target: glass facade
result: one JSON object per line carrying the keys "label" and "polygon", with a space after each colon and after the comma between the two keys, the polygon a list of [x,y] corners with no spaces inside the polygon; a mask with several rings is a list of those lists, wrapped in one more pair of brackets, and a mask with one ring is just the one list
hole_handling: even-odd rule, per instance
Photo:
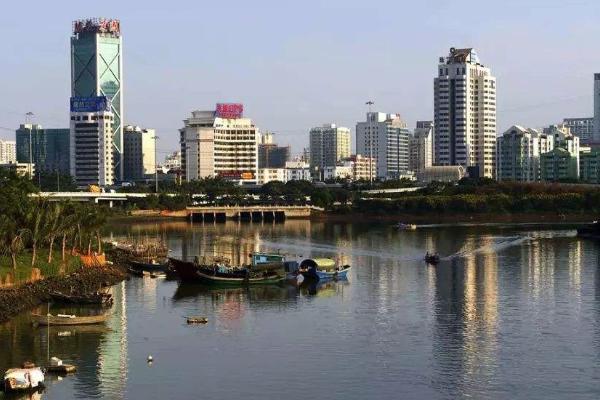
{"label": "glass facade", "polygon": [[111,108],[114,118],[113,127],[114,137],[113,142],[116,176],[119,181],[122,177],[123,143],[122,117],[123,113],[122,94],[122,40],[120,34],[112,32],[80,32],[74,34],[71,40],[72,92],[73,97],[79,96],[84,97],[105,96],[111,100]]}
{"label": "glass facade", "polygon": [[37,170],[44,171],[58,171],[66,174],[70,174],[70,145],[69,141],[70,129],[44,129],[39,125],[22,125],[16,132],[16,150],[17,162],[22,163],[28,163],[30,160],[30,136],[31,138],[31,158]]}

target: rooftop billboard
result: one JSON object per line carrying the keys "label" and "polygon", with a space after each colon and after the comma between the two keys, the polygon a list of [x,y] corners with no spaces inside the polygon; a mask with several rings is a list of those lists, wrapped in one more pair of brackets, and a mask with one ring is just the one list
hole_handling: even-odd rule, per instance
{"label": "rooftop billboard", "polygon": [[229,119],[233,119],[242,118],[243,114],[243,104],[237,103],[216,103],[216,109],[215,113],[216,117],[220,118]]}
{"label": "rooftop billboard", "polygon": [[107,97],[103,96],[97,96],[93,97],[70,97],[70,108],[71,112],[95,112],[110,111],[111,107],[111,102]]}

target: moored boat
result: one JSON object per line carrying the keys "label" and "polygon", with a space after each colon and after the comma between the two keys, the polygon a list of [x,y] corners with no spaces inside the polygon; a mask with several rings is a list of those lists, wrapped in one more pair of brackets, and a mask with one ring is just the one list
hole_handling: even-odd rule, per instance
{"label": "moored boat", "polygon": [[283,265],[284,257],[280,255],[275,255],[263,253],[252,253],[252,262],[250,265],[236,266],[231,266],[224,262],[216,263],[201,263],[198,258],[194,262],[170,258],[170,262],[179,277],[181,281],[197,281],[208,284],[230,286],[238,286],[264,284],[276,284],[283,280]]}
{"label": "moored boat", "polygon": [[161,262],[154,260],[149,260],[148,262],[135,260],[130,260],[129,263],[132,269],[137,270],[153,272],[165,272],[168,266],[168,260]]}
{"label": "moored boat", "polygon": [[3,389],[5,393],[43,389],[44,387],[44,381],[45,377],[43,371],[38,367],[30,363],[25,363],[22,368],[13,368],[6,371],[3,377]]}
{"label": "moored boat", "polygon": [[78,317],[74,315],[65,315],[61,314],[55,315],[43,315],[33,314],[32,319],[33,323],[42,326],[55,325],[53,326],[64,325],[62,326],[71,325],[87,325],[100,324],[105,322],[108,318],[109,314],[106,313],[104,314],[89,316],[82,316]]}
{"label": "moored boat", "polygon": [[306,279],[319,280],[343,280],[347,279],[348,272],[351,270],[351,266],[345,265],[340,266],[336,264],[335,260],[327,258],[316,258],[312,259],[304,259],[299,265],[299,271]]}
{"label": "moored boat", "polygon": [[69,295],[59,292],[51,292],[50,295],[51,299],[56,302],[78,304],[94,304],[106,306],[111,306],[113,303],[112,295],[108,293],[104,293],[98,292],[87,295]]}

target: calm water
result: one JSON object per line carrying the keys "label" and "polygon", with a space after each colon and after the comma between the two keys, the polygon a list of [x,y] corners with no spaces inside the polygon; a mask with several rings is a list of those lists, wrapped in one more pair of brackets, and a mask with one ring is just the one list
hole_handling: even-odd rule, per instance
{"label": "calm water", "polygon": [[[188,225],[182,222],[114,227],[114,237],[128,232],[134,235],[165,235],[174,255],[223,254],[241,261],[253,250],[279,250],[293,257],[329,256],[354,265],[349,281],[324,285],[315,290],[278,287],[215,290],[159,279],[135,278],[113,288],[116,301],[107,328],[32,329],[26,314],[0,327],[0,371],[29,359],[42,363],[49,354],[78,365],[80,372],[61,381],[51,381],[42,399],[104,398],[109,399],[342,399],[564,399],[600,399],[600,247],[596,242],[576,239],[574,230],[527,227],[430,227],[411,232],[398,232],[386,225],[289,221],[284,224],[246,224]],[[427,249],[437,249],[445,258],[438,267],[427,267],[420,260]],[[206,326],[186,326],[185,315],[204,315],[210,319]],[[146,364],[147,355],[155,357],[152,365]]]}

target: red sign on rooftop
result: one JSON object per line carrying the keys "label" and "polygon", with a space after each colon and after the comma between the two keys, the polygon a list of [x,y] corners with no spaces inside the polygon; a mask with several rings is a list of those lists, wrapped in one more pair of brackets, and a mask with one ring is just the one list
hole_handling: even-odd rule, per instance
{"label": "red sign on rooftop", "polygon": [[237,103],[217,103],[216,108],[216,117],[228,119],[233,119],[242,118],[243,114],[243,104]]}

